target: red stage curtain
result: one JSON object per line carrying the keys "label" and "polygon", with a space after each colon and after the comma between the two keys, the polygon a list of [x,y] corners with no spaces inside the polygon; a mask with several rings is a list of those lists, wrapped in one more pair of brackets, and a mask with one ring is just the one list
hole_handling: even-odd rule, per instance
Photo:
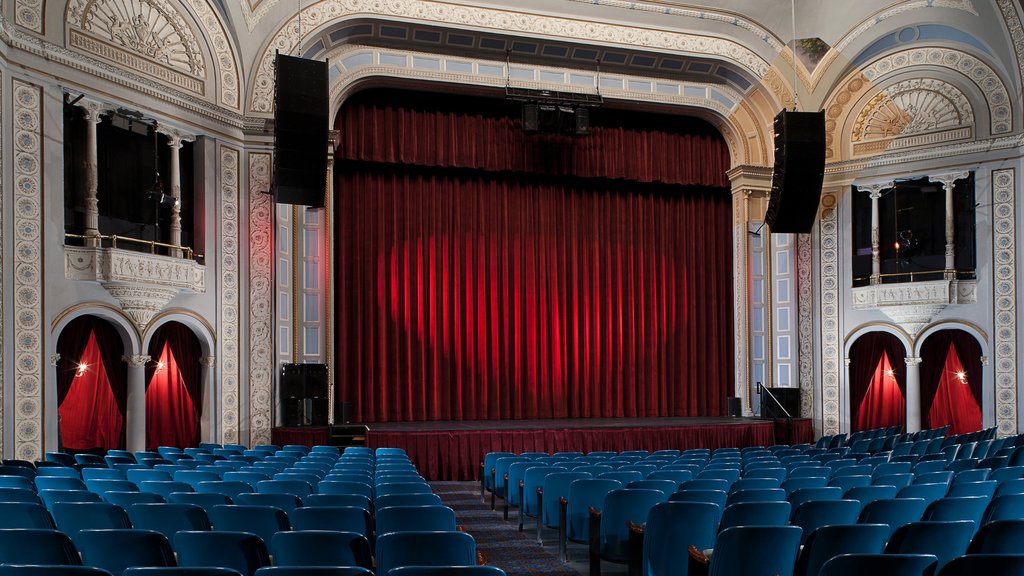
{"label": "red stage curtain", "polygon": [[905,348],[895,336],[882,332],[873,332],[861,336],[851,347],[850,379],[849,383],[851,415],[850,416],[854,431],[905,424]]}
{"label": "red stage curtain", "polygon": [[730,168],[729,152],[719,133],[710,125],[698,119],[679,116],[655,115],[600,110],[591,115],[590,133],[585,137],[524,133],[520,119],[519,104],[500,100],[429,95],[387,90],[369,90],[354,95],[344,105],[336,122],[342,137],[336,159],[384,163],[592,178],[611,178],[642,182],[729,187],[726,171]]}
{"label": "red stage curtain", "polygon": [[[374,117],[376,123],[344,125],[341,132],[370,151],[342,155],[393,163],[347,162],[339,171],[337,286],[339,395],[353,404],[355,422],[445,420],[628,417],[720,415],[733,385],[731,203],[729,192],[718,187],[728,161],[720,136],[700,154],[663,159],[700,186],[687,187],[503,172],[534,167],[502,145],[502,140],[526,141],[516,121],[410,110],[380,113],[368,103],[353,103],[360,110],[343,110],[343,117]],[[614,148],[622,142],[599,146],[606,168],[639,151]],[[489,171],[407,166],[398,162],[476,165]],[[636,179],[649,178],[638,168],[624,171]],[[451,149],[434,151],[429,144],[444,141]],[[721,160],[698,169],[708,156]],[[657,142],[676,137],[662,132]],[[564,138],[577,148],[588,144]],[[575,168],[554,162],[568,173]]]}
{"label": "red stage curtain", "polygon": [[[123,353],[121,341],[115,330],[103,320],[87,316],[73,320],[62,332],[58,344],[58,349],[61,356],[58,366],[58,401],[59,431],[62,449],[77,450],[122,448],[124,444],[124,419],[126,395],[126,366],[119,360]],[[80,363],[88,366],[81,376],[76,374]]]}
{"label": "red stage curtain", "polygon": [[[922,424],[926,429],[950,425],[949,435],[981,430],[982,425],[981,405],[982,399],[982,369],[980,345],[969,333],[959,330],[940,330],[929,336],[922,346],[921,394]],[[962,371],[967,382],[962,382],[956,375]]]}
{"label": "red stage curtain", "polygon": [[150,343],[149,352],[154,361],[147,369],[146,414],[146,446],[151,449],[160,446],[192,447],[198,443],[202,404],[199,360],[201,355],[201,349],[197,340],[190,330],[180,323],[171,322],[160,327]]}

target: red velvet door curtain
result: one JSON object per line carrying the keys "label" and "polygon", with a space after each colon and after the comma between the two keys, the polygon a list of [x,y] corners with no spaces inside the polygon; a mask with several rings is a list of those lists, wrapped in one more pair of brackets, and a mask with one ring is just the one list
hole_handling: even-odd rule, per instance
{"label": "red velvet door curtain", "polygon": [[893,335],[882,332],[871,332],[860,337],[851,345],[849,377],[850,405],[852,431],[906,424],[905,388],[906,384],[905,350],[901,342]]}
{"label": "red velvet door curtain", "polygon": [[122,340],[113,327],[104,320],[93,316],[82,316],[71,321],[62,331],[58,340],[57,391],[60,442],[62,449],[74,451],[123,448],[126,398],[126,366],[120,357],[124,354]]}
{"label": "red velvet door curtain", "polygon": [[722,415],[733,380],[731,199],[725,174],[730,160],[725,142],[712,127],[696,119],[599,109],[593,113],[589,136],[523,133],[517,105],[504,101],[372,89],[349,98],[337,117],[342,140],[336,154],[336,346],[339,400],[352,402],[354,422]]}
{"label": "red velvet door curtain", "polygon": [[921,393],[922,427],[933,428],[950,425],[949,434],[959,434],[981,430],[982,424],[982,374],[981,349],[974,337],[962,330],[940,330],[930,335],[922,346]]}
{"label": "red velvet door curtain", "polygon": [[155,331],[148,348],[151,360],[146,369],[146,445],[149,450],[161,446],[191,447],[197,445],[202,407],[200,359],[202,352],[199,342],[189,328],[177,322],[169,322]]}

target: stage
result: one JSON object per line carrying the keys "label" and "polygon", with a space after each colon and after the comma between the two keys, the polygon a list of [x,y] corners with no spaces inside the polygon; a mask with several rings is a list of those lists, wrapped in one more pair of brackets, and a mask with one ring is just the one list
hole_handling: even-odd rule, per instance
{"label": "stage", "polygon": [[365,443],[370,447],[397,447],[405,449],[423,475],[429,480],[478,480],[480,464],[485,453],[495,451],[523,452],[606,451],[738,447],[784,443],[812,442],[815,438],[811,419],[787,419],[769,420],[721,417],[691,417],[685,418],[572,419],[554,420],[422,422],[369,424]]}

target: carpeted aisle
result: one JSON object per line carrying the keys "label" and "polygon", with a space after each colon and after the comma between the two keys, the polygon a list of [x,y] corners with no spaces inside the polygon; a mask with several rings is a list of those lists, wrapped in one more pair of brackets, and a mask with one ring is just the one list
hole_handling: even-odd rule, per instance
{"label": "carpeted aisle", "polygon": [[432,490],[441,497],[444,503],[455,511],[458,523],[476,539],[478,550],[484,554],[488,564],[501,568],[510,576],[580,576],[580,573],[560,561],[555,554],[538,544],[530,531],[520,533],[511,513],[508,522],[503,520],[501,510],[493,511],[481,501],[478,482],[431,482]]}

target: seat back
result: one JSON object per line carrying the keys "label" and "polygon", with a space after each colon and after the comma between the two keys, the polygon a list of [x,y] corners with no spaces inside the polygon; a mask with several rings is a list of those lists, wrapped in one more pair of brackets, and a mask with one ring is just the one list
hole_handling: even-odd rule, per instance
{"label": "seat back", "polygon": [[365,568],[373,568],[369,542],[364,535],[354,532],[315,530],[279,532],[271,539],[271,548],[274,564],[278,566],[359,566]]}
{"label": "seat back", "polygon": [[803,550],[799,557],[795,574],[799,576],[807,576],[818,575],[823,564],[832,557],[842,554],[863,553],[879,554],[883,552],[889,533],[889,526],[882,524],[849,524],[847,525],[831,525],[819,527],[806,536]]}
{"label": "seat back", "polygon": [[185,482],[173,481],[142,481],[139,485],[139,491],[155,493],[161,496],[168,501],[170,493],[179,492],[195,492],[194,486]]}
{"label": "seat back", "polygon": [[112,576],[110,572],[97,567],[87,566],[31,565],[0,565],[0,576]]}
{"label": "seat back", "polygon": [[588,542],[590,533],[589,528],[590,507],[602,511],[604,503],[604,499],[608,492],[624,487],[618,480],[599,478],[586,478],[573,481],[570,485],[567,497],[566,536],[569,540],[580,542]]}
{"label": "seat back", "polygon": [[263,540],[254,534],[246,532],[214,531],[181,531],[176,534],[173,540],[173,545],[180,566],[212,567],[232,568],[244,576],[253,576],[258,568],[271,565],[268,550]]}
{"label": "seat back", "polygon": [[752,525],[771,526],[784,526],[788,524],[791,514],[791,506],[788,501],[762,501],[740,502],[730,505],[723,510],[719,530],[723,531],[731,527]]}
{"label": "seat back", "polygon": [[289,518],[293,529],[297,531],[314,530],[331,530],[358,533],[368,538],[372,536],[373,520],[368,510],[360,507],[347,507],[320,506],[298,508],[290,513]]}
{"label": "seat back", "polygon": [[62,502],[76,502],[97,503],[102,501],[100,494],[88,491],[76,490],[43,490],[38,493],[38,497],[51,513],[55,504]]}
{"label": "seat back", "polygon": [[163,504],[133,504],[127,510],[128,514],[134,528],[157,531],[163,534],[173,542],[174,535],[180,531],[208,531],[212,529],[211,523],[205,509],[195,504],[179,503],[167,503]]}
{"label": "seat back", "polygon": [[22,502],[5,502],[0,504],[0,529],[26,528],[43,529],[55,529],[55,525],[50,514],[45,507],[38,503]]}
{"label": "seat back", "polygon": [[920,520],[928,504],[921,498],[897,498],[895,499],[881,499],[868,503],[862,510],[858,519],[858,523],[875,523],[890,525],[890,533],[902,525]]}
{"label": "seat back", "polygon": [[476,564],[476,544],[472,536],[464,532],[399,532],[381,535],[376,542],[376,574],[383,576],[388,575],[391,569],[401,566],[472,566]]}
{"label": "seat back", "polygon": [[361,495],[352,494],[336,495],[312,494],[302,499],[304,506],[309,507],[336,506],[351,506],[360,507],[368,511],[373,508],[371,500]]}
{"label": "seat back", "polygon": [[708,572],[708,576],[732,576],[740,574],[793,574],[802,531],[798,526],[737,526],[721,531],[718,535]]}
{"label": "seat back", "polygon": [[[804,538],[819,527],[827,525],[855,524],[861,509],[860,501],[840,499],[841,500],[814,500],[805,502],[792,511],[791,525],[800,526],[803,530]],[[805,543],[802,539],[801,544]]]}
{"label": "seat back", "polygon": [[930,504],[923,515],[921,520],[932,520],[936,521],[949,520],[970,520],[974,523],[975,529],[979,527],[990,499],[983,496],[970,496],[968,497],[948,497],[942,498]]}
{"label": "seat back", "polygon": [[125,510],[113,504],[102,502],[56,502],[50,512],[58,529],[71,537],[73,541],[77,541],[78,532],[85,529],[127,529],[133,527]]}
{"label": "seat back", "polygon": [[937,557],[937,569],[940,569],[953,558],[966,552],[974,532],[974,525],[971,521],[964,520],[960,521],[921,521],[908,523],[894,531],[885,549],[885,553],[910,553],[931,554]]}
{"label": "seat back", "polygon": [[290,494],[270,493],[263,494],[250,492],[237,494],[233,499],[233,504],[246,505],[269,506],[278,508],[288,513],[303,505],[303,501],[296,496]]}
{"label": "seat back", "polygon": [[375,500],[376,508],[381,509],[392,506],[408,506],[443,505],[441,498],[436,494],[431,493],[429,494],[395,494],[379,497]]}
{"label": "seat back", "polygon": [[286,480],[275,479],[271,480],[262,480],[257,483],[257,493],[282,493],[291,494],[303,498],[313,493],[312,485],[304,480]]}
{"label": "seat back", "polygon": [[564,497],[568,498],[569,488],[572,482],[586,478],[591,478],[591,474],[577,470],[569,472],[556,472],[545,476],[543,484],[542,519],[543,525],[558,529],[559,521],[560,499]]}
{"label": "seat back", "polygon": [[967,554],[995,554],[1020,553],[1021,542],[1024,542],[1024,518],[1007,520],[996,520],[985,524],[976,532],[967,549]]}
{"label": "seat back", "polygon": [[543,487],[545,477],[550,474],[567,471],[566,469],[558,465],[553,465],[549,466],[536,466],[526,470],[523,477],[523,495],[524,501],[520,504],[524,515],[530,517],[536,517],[538,513],[537,500],[537,490]]}
{"label": "seat back", "polygon": [[108,571],[115,576],[120,576],[126,568],[135,566],[165,567],[176,566],[176,560],[168,538],[160,532],[140,529],[89,529],[81,531],[76,539],[76,543],[84,564],[101,568]]}
{"label": "seat back", "polygon": [[196,493],[206,493],[221,494],[230,498],[234,499],[238,494],[252,492],[253,490],[252,486],[246,482],[240,481],[233,481],[218,480],[214,481],[204,481],[198,482],[194,485]]}
{"label": "seat back", "polygon": [[280,531],[286,531],[291,529],[287,514],[279,508],[270,506],[250,505],[217,505],[212,507],[209,512],[209,517],[215,531],[225,531],[248,532],[258,535],[266,542],[270,542],[273,535]]}
{"label": "seat back", "polygon": [[968,576],[1006,574],[1024,574],[1024,554],[971,554],[950,560],[937,576]]}
{"label": "seat back", "polygon": [[622,563],[628,560],[629,524],[641,525],[646,523],[649,510],[658,503],[666,501],[667,496],[662,490],[631,488],[611,490],[605,496],[602,509],[598,545],[600,555],[607,560]]}
{"label": "seat back", "polygon": [[80,478],[65,476],[38,476],[35,480],[35,485],[37,490],[87,490],[86,484]]}
{"label": "seat back", "polygon": [[433,505],[424,506],[395,506],[384,508],[378,507],[376,511],[376,531],[378,535],[392,532],[411,531],[454,531],[456,527],[456,518],[455,513],[450,507]]}
{"label": "seat back", "polygon": [[861,576],[868,574],[875,576],[933,576],[938,561],[934,556],[926,554],[842,554],[824,562],[819,576]]}
{"label": "seat back", "polygon": [[715,504],[696,502],[660,502],[652,507],[648,514],[644,534],[642,568],[642,576],[687,576],[688,566],[688,555],[686,546],[681,546],[680,542],[685,542],[703,550],[714,546],[717,529],[722,512],[720,507]]}
{"label": "seat back", "polygon": [[0,529],[0,564],[65,565],[81,565],[80,555],[68,535],[63,532],[50,529]]}

